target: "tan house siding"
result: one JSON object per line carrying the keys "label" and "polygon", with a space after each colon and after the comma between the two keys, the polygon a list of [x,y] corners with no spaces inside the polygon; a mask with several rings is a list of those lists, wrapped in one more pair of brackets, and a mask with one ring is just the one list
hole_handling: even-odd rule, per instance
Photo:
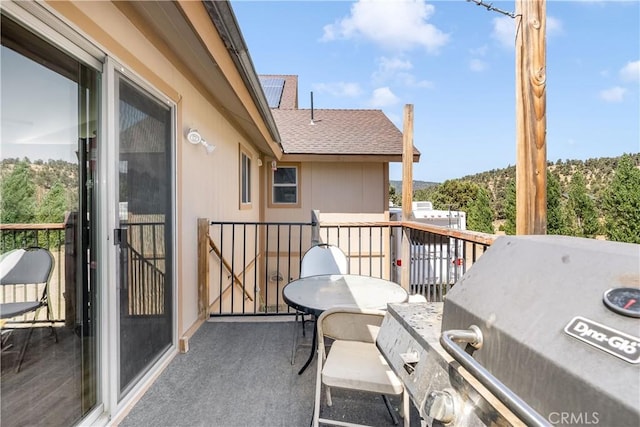
{"label": "tan house siding", "polygon": [[[176,175],[177,214],[176,219],[176,272],[178,307],[178,331],[179,337],[197,321],[197,219],[202,217],[217,220],[260,221],[259,197],[260,185],[257,179],[261,172],[258,166],[259,153],[247,136],[229,117],[229,113],[222,109],[214,94],[209,92],[188,66],[169,49],[141,16],[125,4],[98,1],[94,2],[51,2],[49,5],[82,32],[109,56],[115,58],[124,68],[126,72],[139,76],[177,104]],[[252,184],[254,202],[251,208],[240,210],[237,202],[239,195],[239,143],[252,154],[252,176],[256,178]],[[209,156],[202,146],[195,146],[186,142],[184,136],[187,130],[193,127],[209,142],[217,147]],[[217,59],[229,54],[222,41],[208,45],[223,51],[216,52]],[[247,89],[237,91],[247,105],[252,104]],[[200,5],[206,21],[198,22],[198,26],[212,25],[204,8]],[[212,279],[210,294],[216,295],[220,292]],[[240,85],[240,78],[231,76],[234,85]],[[192,12],[197,4],[184,6]],[[215,29],[211,27],[210,37],[216,37]],[[249,113],[258,118],[257,110]]]}

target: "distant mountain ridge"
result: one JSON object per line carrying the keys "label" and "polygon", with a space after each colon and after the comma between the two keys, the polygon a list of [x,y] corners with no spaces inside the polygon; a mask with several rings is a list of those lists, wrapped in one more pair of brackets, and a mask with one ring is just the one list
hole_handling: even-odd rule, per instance
{"label": "distant mountain ridge", "polygon": [[[609,157],[593,158],[585,160],[558,160],[554,162],[547,162],[548,172],[556,174],[564,188],[570,182],[571,178],[576,171],[580,170],[584,177],[587,188],[595,197],[610,183],[621,154],[617,157]],[[491,170],[461,177],[452,180],[470,181],[476,183],[489,190],[495,198],[501,196],[508,181],[515,178],[515,166],[509,166],[504,168]],[[442,184],[438,182],[420,181],[415,180],[413,186],[414,191],[437,186]],[[390,184],[395,190],[398,195],[402,193],[402,181],[390,180]],[[629,153],[636,165],[640,169],[640,153]]]}
{"label": "distant mountain ridge", "polygon": [[[418,190],[427,188],[434,187],[441,183],[427,181],[413,180],[413,190]],[[394,188],[397,193],[402,193],[402,180],[390,180],[390,185]]]}

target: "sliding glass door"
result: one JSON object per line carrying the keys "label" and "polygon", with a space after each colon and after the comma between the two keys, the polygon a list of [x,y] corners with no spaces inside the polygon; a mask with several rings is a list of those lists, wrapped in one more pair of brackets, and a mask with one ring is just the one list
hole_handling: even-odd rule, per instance
{"label": "sliding glass door", "polygon": [[117,294],[119,325],[119,392],[121,398],[173,343],[172,282],[173,237],[172,232],[172,183],[173,167],[172,152],[173,130],[173,112],[171,107],[120,74],[115,73],[116,107],[118,184],[117,189],[118,215],[114,236],[117,247],[118,277]]}
{"label": "sliding glass door", "polygon": [[[97,229],[97,150],[101,143],[99,128],[101,70],[99,62],[93,60],[93,66],[74,58],[3,13],[1,25],[1,143],[1,227],[0,254],[16,249],[37,246],[48,249],[53,254],[54,264],[47,290],[48,305],[36,313],[1,319],[1,418],[3,427],[31,425],[68,426],[76,423],[100,402],[97,349],[100,288],[96,273],[99,263],[96,255]],[[33,285],[1,286],[0,303],[28,301],[44,292]]]}

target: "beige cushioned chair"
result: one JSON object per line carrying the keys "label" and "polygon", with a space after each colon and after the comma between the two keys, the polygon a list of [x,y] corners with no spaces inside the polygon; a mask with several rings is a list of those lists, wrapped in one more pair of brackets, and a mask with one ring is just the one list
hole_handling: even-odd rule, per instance
{"label": "beige cushioned chair", "polygon": [[[326,311],[317,319],[318,357],[314,414],[312,424],[315,427],[321,423],[330,425],[351,426],[360,425],[342,421],[332,420],[320,417],[320,402],[323,385],[325,389],[327,405],[332,406],[331,387],[371,392],[379,395],[402,395],[402,406],[400,415],[404,417],[404,426],[409,427],[409,399],[402,383],[389,366],[377,347],[375,343],[384,315],[384,311],[374,310],[365,310],[353,307],[337,307]],[[329,350],[325,347],[325,338],[334,339]]]}

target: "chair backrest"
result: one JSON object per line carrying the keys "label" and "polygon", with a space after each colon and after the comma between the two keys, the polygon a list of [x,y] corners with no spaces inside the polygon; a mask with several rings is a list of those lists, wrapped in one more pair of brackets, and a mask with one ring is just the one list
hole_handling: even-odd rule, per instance
{"label": "chair backrest", "polygon": [[385,312],[381,310],[362,309],[355,307],[335,307],[323,312],[317,320],[317,332],[319,345],[323,347],[325,337],[337,340],[352,341],[357,341],[369,343],[374,343],[377,337]]}
{"label": "chair backrest", "polygon": [[341,249],[334,245],[320,244],[310,248],[304,255],[301,262],[301,266],[300,277],[306,277],[325,274],[344,274],[348,273],[348,264],[347,257]]}
{"label": "chair backrest", "polygon": [[17,249],[4,254],[0,260],[0,285],[27,284],[37,284],[48,283],[53,270],[54,262],[53,256],[49,250],[42,248],[29,248],[27,249]]}

